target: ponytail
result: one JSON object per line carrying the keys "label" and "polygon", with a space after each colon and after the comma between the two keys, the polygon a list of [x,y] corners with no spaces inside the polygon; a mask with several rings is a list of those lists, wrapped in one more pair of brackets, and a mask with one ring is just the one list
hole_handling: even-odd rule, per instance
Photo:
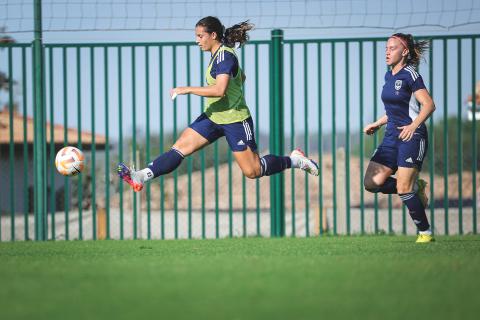
{"label": "ponytail", "polygon": [[254,25],[248,22],[248,20],[243,22],[236,24],[231,27],[226,29],[224,34],[223,43],[227,46],[232,48],[236,46],[236,43],[240,47],[249,40],[249,36],[247,32],[253,29]]}

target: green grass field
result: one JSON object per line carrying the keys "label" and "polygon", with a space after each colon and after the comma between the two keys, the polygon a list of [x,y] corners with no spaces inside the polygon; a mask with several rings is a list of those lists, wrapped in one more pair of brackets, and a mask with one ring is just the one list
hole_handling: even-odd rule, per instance
{"label": "green grass field", "polygon": [[478,319],[480,308],[480,236],[438,237],[436,244],[416,245],[413,237],[393,236],[367,236],[363,237],[331,237],[300,239],[245,239],[158,241],[116,241],[34,242],[0,243],[0,319],[286,319],[373,318],[391,319]]}

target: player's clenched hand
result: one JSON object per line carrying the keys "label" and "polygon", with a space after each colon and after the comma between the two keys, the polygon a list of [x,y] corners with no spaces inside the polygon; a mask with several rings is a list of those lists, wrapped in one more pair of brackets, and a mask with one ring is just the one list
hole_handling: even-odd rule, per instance
{"label": "player's clenched hand", "polygon": [[380,126],[375,123],[371,123],[367,125],[363,130],[365,134],[370,135],[374,134],[379,128]]}
{"label": "player's clenched hand", "polygon": [[401,130],[400,134],[399,135],[399,139],[401,139],[403,141],[410,141],[413,136],[416,129],[416,127],[411,124],[406,126],[397,127],[397,129]]}

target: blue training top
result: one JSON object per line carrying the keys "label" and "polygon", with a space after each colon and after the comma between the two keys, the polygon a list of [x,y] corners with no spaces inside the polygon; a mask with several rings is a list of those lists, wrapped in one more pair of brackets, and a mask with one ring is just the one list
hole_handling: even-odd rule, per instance
{"label": "blue training top", "polygon": [[[402,126],[411,124],[418,115],[420,111],[420,106],[414,95],[415,91],[426,88],[422,78],[412,65],[407,65],[396,74],[393,76],[391,70],[385,73],[385,83],[382,92],[381,97],[385,107],[386,114],[388,118],[387,126],[386,130],[397,130],[399,134],[401,132],[396,128]],[[416,133],[423,135],[427,135],[427,130],[425,124],[423,123],[417,128]]]}

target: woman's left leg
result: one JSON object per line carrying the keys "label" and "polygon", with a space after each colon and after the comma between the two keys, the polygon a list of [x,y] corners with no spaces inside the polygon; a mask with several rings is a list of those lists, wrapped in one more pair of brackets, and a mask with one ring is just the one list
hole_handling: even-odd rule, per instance
{"label": "woman's left leg", "polygon": [[287,156],[283,156],[267,155],[260,158],[258,154],[247,146],[247,149],[243,151],[239,151],[233,152],[235,158],[244,175],[249,178],[252,179],[264,176],[267,176],[284,171],[285,170],[292,167],[292,163],[291,158]]}
{"label": "woman's left leg", "polygon": [[397,187],[398,193],[403,202],[409,210],[410,215],[415,224],[420,232],[430,232],[430,227],[425,211],[425,205],[419,195],[415,187],[417,183],[418,169],[414,168],[403,167],[399,167],[397,173]]}
{"label": "woman's left leg", "polygon": [[243,121],[221,126],[224,134],[237,162],[245,176],[252,179],[264,176],[269,176],[283,171],[289,168],[299,168],[313,175],[318,175],[318,167],[315,162],[309,159],[299,150],[295,150],[288,156],[267,155],[260,157],[257,152],[257,147],[253,127],[253,121],[251,117]]}
{"label": "woman's left leg", "polygon": [[260,158],[258,154],[247,147],[247,149],[243,151],[239,151],[233,152],[233,154],[237,163],[245,176],[251,179],[257,178],[261,175],[261,171]]}
{"label": "woman's left leg", "polygon": [[261,157],[254,151],[248,147],[243,151],[237,151],[233,152],[235,158],[244,175],[247,177],[252,179],[264,176],[269,176],[283,171],[290,168],[298,168],[318,177],[318,167],[314,161],[308,158],[299,150],[294,150],[290,156],[264,155],[266,156]]}
{"label": "woman's left leg", "polygon": [[400,197],[409,210],[410,215],[417,227],[421,236],[427,234],[428,236],[424,239],[419,238],[416,242],[428,242],[432,241],[431,236],[430,226],[425,212],[425,208],[427,204],[425,192],[424,188],[426,183],[422,180],[417,181],[418,175],[421,169],[426,152],[428,149],[428,141],[426,136],[418,135],[414,135],[411,140],[399,142],[397,162],[398,166],[397,177],[397,190]]}

